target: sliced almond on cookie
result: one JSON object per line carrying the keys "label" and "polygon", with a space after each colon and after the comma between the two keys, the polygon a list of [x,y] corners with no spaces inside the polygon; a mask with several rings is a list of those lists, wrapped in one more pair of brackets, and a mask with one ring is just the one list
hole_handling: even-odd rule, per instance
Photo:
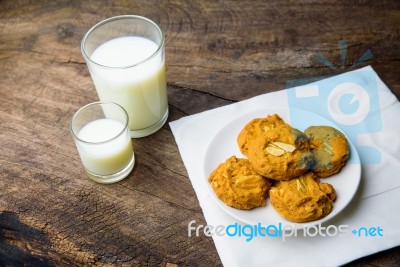
{"label": "sliced almond on cookie", "polygon": [[298,178],[296,181],[297,183],[297,187],[298,191],[305,193],[307,193],[308,189],[306,180],[302,178]]}
{"label": "sliced almond on cookie", "polygon": [[269,153],[275,156],[281,156],[286,152],[290,152],[291,154],[294,150],[295,152],[296,147],[290,144],[285,143],[277,141],[278,142],[273,142],[268,145],[266,149],[268,153]]}
{"label": "sliced almond on cookie", "polygon": [[288,152],[292,153],[296,148],[296,147],[290,144],[285,143],[281,142],[276,141],[278,142],[273,142],[272,144],[286,151],[287,152]]}
{"label": "sliced almond on cookie", "polygon": [[271,154],[275,156],[282,156],[285,152],[285,150],[281,149],[282,148],[272,146],[268,146],[266,149],[266,151],[270,154]]}
{"label": "sliced almond on cookie", "polygon": [[331,155],[333,155],[333,147],[329,144],[327,142],[323,142],[323,150],[324,150]]}

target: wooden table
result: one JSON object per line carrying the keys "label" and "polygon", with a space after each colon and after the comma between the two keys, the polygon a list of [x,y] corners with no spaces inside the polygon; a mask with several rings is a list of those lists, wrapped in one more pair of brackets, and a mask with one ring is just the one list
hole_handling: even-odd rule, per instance
{"label": "wooden table", "polygon": [[[388,1],[289,1],[24,1],[2,0],[0,6],[0,266],[96,265],[179,266],[216,266],[221,264],[212,239],[205,236],[188,238],[187,225],[193,219],[199,224],[206,224],[168,123],[153,136],[133,140],[137,161],[134,170],[127,179],[113,185],[102,185],[93,182],[86,177],[68,128],[71,115],[80,107],[98,98],[86,65],[80,51],[80,42],[84,34],[96,23],[108,17],[124,14],[136,14],[148,17],[160,25],[166,36],[167,73],[170,117],[169,121],[265,93],[284,89],[290,81],[339,74],[354,68],[371,65],[399,99],[400,95],[400,2],[396,0]],[[400,262],[400,247],[354,261],[347,266],[398,266]],[[347,52],[342,65],[339,46],[347,41]],[[321,62],[321,55],[332,63],[331,67]],[[366,53],[365,61],[356,63]]]}

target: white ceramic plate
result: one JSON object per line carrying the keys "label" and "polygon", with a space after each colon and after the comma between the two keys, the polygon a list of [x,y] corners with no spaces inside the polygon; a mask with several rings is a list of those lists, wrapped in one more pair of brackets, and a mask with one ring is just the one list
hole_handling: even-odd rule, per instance
{"label": "white ceramic plate", "polygon": [[331,219],[337,215],[350,203],[358,188],[361,178],[361,168],[359,156],[354,146],[348,137],[350,149],[350,157],[346,165],[339,173],[327,178],[321,178],[321,182],[326,182],[332,184],[336,190],[337,198],[333,204],[333,208],[330,214],[322,219],[306,223],[296,223],[286,220],[277,213],[272,206],[268,197],[266,206],[257,208],[250,210],[240,210],[228,206],[219,199],[208,182],[208,176],[217,166],[231,156],[234,155],[240,158],[246,157],[240,151],[237,144],[237,137],[242,128],[250,121],[255,118],[264,117],[275,113],[279,115],[288,123],[293,127],[303,131],[309,126],[318,125],[328,125],[334,127],[344,133],[339,127],[327,119],[316,114],[302,110],[296,110],[296,118],[301,117],[301,121],[290,121],[290,113],[288,109],[270,109],[266,108],[245,114],[235,114],[235,118],[223,125],[211,142],[208,147],[203,161],[204,179],[211,194],[215,200],[225,212],[244,223],[254,225],[260,223],[263,225],[277,225],[281,223],[284,225],[290,225],[295,228],[303,228],[323,223]]}

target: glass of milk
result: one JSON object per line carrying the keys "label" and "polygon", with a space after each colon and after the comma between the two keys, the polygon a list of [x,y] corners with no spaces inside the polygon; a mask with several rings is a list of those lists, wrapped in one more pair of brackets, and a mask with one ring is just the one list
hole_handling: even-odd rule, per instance
{"label": "glass of milk", "polygon": [[109,101],[120,104],[128,113],[130,120],[129,125],[131,137],[137,138],[147,136],[159,130],[167,120],[168,114],[168,106],[166,84],[165,55],[164,48],[164,34],[156,23],[146,18],[133,15],[123,15],[104,20],[92,27],[82,39],[81,50],[87,64],[100,101]]}
{"label": "glass of milk", "polygon": [[93,102],[79,109],[73,116],[70,122],[70,130],[84,167],[89,177],[93,180],[100,183],[113,183],[122,180],[132,171],[135,161],[131,138],[129,128],[129,118],[127,112],[118,104],[110,102]]}

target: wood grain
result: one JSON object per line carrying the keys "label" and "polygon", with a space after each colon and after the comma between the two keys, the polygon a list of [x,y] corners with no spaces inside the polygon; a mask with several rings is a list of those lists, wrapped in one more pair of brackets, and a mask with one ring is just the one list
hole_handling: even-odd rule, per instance
{"label": "wood grain", "polygon": [[[168,124],[153,136],[134,140],[137,163],[131,175],[120,183],[105,186],[91,182],[85,175],[68,129],[69,119],[79,107],[98,99],[86,65],[80,51],[80,41],[90,27],[108,17],[124,14],[136,14],[148,17],[160,25],[166,37],[167,73],[170,114],[169,121],[252,97],[264,93],[285,89],[289,80],[334,75],[347,71],[369,49],[374,56],[356,67],[371,65],[399,99],[400,95],[400,31],[400,1],[342,1],[325,0],[321,1],[117,1],[26,1],[2,0],[0,4],[0,201],[0,266],[61,266],[65,265],[150,266],[217,266],[221,264],[212,239],[204,236],[187,238],[187,224],[192,220],[206,224]],[[396,266],[400,264],[399,247],[352,262],[347,266]],[[340,40],[348,40],[346,63],[342,69],[338,44]],[[331,69],[315,59],[318,53],[324,55],[337,69]]]}

